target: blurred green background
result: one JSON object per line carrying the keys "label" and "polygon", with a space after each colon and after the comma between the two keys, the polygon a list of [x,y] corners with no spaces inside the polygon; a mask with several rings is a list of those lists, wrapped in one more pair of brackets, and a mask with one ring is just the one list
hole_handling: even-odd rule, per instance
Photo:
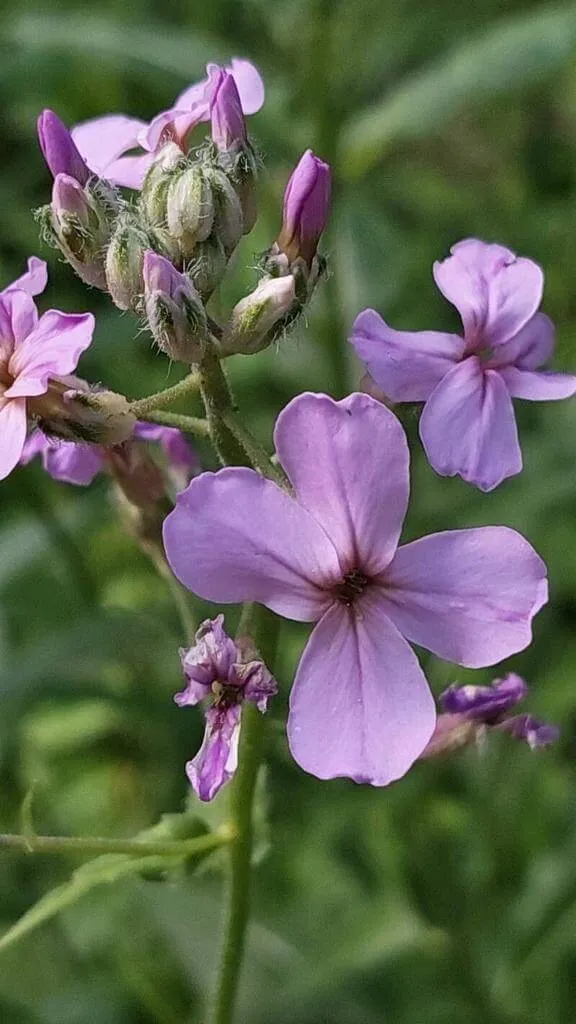
{"label": "blurred green background", "polygon": [[[136,398],[176,381],[181,371],[153,352],[148,337],[39,244],[31,209],[47,201],[50,182],[35,140],[35,117],[47,105],[71,123],[114,110],[149,118],[201,75],[206,61],[244,55],[258,63],[267,83],[267,105],[249,122],[266,167],[261,184],[261,220],[241,247],[220,300],[223,311],[255,281],[254,255],[268,246],[278,230],[282,191],[291,167],[308,145],[335,166],[333,225],[324,241],[332,272],[298,331],[273,351],[229,362],[239,403],[267,444],[275,415],[301,389],[326,390],[338,397],[355,387],[361,374],[345,341],[352,318],[370,304],[397,327],[456,329],[455,315],[432,286],[431,265],[456,240],[472,235],[501,242],[543,263],[547,277],[545,309],[559,325],[557,367],[575,369],[576,103],[576,7],[482,0],[474,5],[448,0],[231,0],[103,1],[97,6],[62,0],[43,6],[24,0],[2,7],[0,52],[0,248],[2,285],[21,272],[30,252],[48,259],[51,279],[41,306],[97,312],[96,342],[81,366],[85,376]],[[289,759],[283,732],[287,693],[306,630],[284,623],[276,668],[282,694],[274,704],[266,788],[270,846],[255,872],[255,909],[238,1015],[240,1024],[505,1024],[567,1024],[576,1018],[576,770],[574,756],[576,645],[576,402],[517,405],[526,472],[486,497],[458,480],[439,480],[423,460],[412,412],[405,418],[413,444],[413,504],[405,536],[474,524],[507,523],[527,535],[550,566],[551,604],[538,616],[532,648],[505,666],[525,674],[532,687],[528,709],[561,725],[561,743],[538,756],[502,736],[443,762],[419,764],[403,781],[384,791],[306,777]],[[87,490],[56,484],[33,464],[3,483],[0,492],[0,831],[18,831],[21,801],[33,786],[33,825],[40,833],[130,836],[184,806],[188,790],[182,766],[201,740],[200,715],[174,707],[171,696],[181,686],[177,650],[182,638],[168,590],[131,539],[119,531],[103,477]],[[98,889],[0,956],[0,1020],[18,1024],[189,1024],[202,1021],[202,1002],[217,952],[220,882],[216,864],[196,876],[129,880]],[[1,851],[0,856],[0,926],[4,929],[77,866],[71,859]],[[453,679],[487,682],[493,673],[457,670],[423,653],[423,663],[437,693]]]}

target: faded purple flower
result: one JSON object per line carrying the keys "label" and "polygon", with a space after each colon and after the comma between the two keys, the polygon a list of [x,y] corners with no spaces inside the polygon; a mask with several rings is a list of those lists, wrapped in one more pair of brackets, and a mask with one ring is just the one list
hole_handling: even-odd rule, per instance
{"label": "faded purple flower", "polygon": [[435,705],[424,675],[406,640],[432,650],[439,657],[472,667],[493,664],[530,644],[532,618],[547,600],[546,567],[530,545],[516,532],[502,526],[440,533],[397,548],[409,493],[409,454],[404,432],[392,413],[368,395],[355,394],[338,403],[324,395],[305,394],[294,399],[280,415],[274,432],[278,457],[293,485],[294,496],[250,469],[233,468],[200,475],[178,498],[176,508],[165,520],[164,538],[168,561],[180,582],[204,599],[220,602],[258,601],[291,620],[317,622],[300,662],[291,696],[288,732],[292,754],[303,768],[321,778],[347,776],[382,786],[403,775],[425,747],[436,724]]}
{"label": "faded purple flower", "polygon": [[[174,107],[156,116],[150,124],[121,114],[110,115],[85,122],[75,127],[72,133],[76,145],[93,172],[118,185],[140,189],[156,155],[166,142],[174,141],[184,150],[187,136],[196,125],[210,120],[210,107],[208,91],[211,76],[221,69],[215,64],[207,64],[207,78],[187,88],[176,100]],[[264,103],[264,86],[258,70],[248,61],[233,57],[231,63],[225,70],[233,76],[241,99],[243,112],[249,115],[257,112]],[[138,155],[124,155],[137,148],[143,151]]]}
{"label": "faded purple flower", "polygon": [[90,345],[94,328],[94,317],[90,314],[67,314],[50,309],[40,319],[30,292],[37,293],[44,281],[43,268],[30,262],[28,274],[19,280],[26,290],[9,286],[0,295],[0,479],[5,478],[19,462],[26,440],[28,405],[49,390],[50,380],[68,376],[75,369],[81,353]]}
{"label": "faded purple flower", "polygon": [[78,150],[71,133],[58,116],[52,111],[47,109],[39,116],[37,124],[39,142],[46,163],[54,178],[61,174],[69,176],[82,186],[86,185],[90,175],[90,170]]}
{"label": "faded purple flower", "polygon": [[[92,483],[98,473],[105,471],[109,449],[97,445],[85,444],[49,437],[37,428],[27,438],[19,461],[23,466],[39,455],[42,459],[43,467],[55,480],[81,486],[86,486]],[[182,474],[181,483],[183,487],[198,468],[198,457],[180,431],[175,428],[137,422],[132,436],[136,439],[160,443],[166,454],[171,465]]]}
{"label": "faded purple flower", "polygon": [[242,649],[225,633],[222,614],[214,620],[206,620],[197,631],[194,643],[190,649],[181,651],[182,666],[187,683],[186,689],[173,698],[179,706],[195,705],[208,697],[212,702],[205,712],[206,727],[203,743],[197,755],[185,766],[191,785],[201,800],[209,802],[236,771],[242,702],[246,700],[254,704],[261,713],[266,712],[268,700],[278,691],[275,681],[262,661],[254,659],[246,661]]}
{"label": "faded purple flower", "polygon": [[541,722],[528,714],[510,716],[508,712],[528,694],[528,686],[520,676],[511,673],[500,679],[495,679],[490,686],[452,685],[440,696],[439,701],[442,712],[439,716],[432,737],[421,755],[422,759],[447,753],[480,739],[488,728],[504,731],[525,742],[534,750],[555,742],[559,736],[558,727]]}
{"label": "faded purple flower", "polygon": [[315,255],[320,237],[326,226],[329,212],[331,191],[331,170],[329,165],[317,157],[311,150],[306,150],[289,179],[284,196],[283,219],[282,229],[277,241],[278,248],[292,261],[301,256],[309,265]]}
{"label": "faded purple flower", "polygon": [[539,370],[554,352],[554,326],[545,314],[538,312],[543,290],[543,271],[529,259],[519,257],[502,246],[469,239],[454,245],[449,258],[434,264],[434,278],[441,292],[460,312],[464,329],[463,337],[434,331],[412,332],[397,331],[388,326],[374,310],[365,310],[356,318],[350,341],[377,384],[393,402],[426,402],[420,421],[420,434],[429,462],[438,473],[449,476],[458,475],[486,492],[492,490],[506,478],[521,472],[522,463],[512,402],[513,397],[536,401],[563,399],[576,393],[576,376]]}

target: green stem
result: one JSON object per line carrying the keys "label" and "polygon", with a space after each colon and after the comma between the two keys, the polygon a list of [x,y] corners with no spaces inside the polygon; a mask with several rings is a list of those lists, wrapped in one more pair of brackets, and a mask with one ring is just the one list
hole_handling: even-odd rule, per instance
{"label": "green stem", "polygon": [[235,410],[230,390],[214,345],[207,349],[199,369],[201,394],[204,402],[211,439],[223,465],[252,465],[251,461],[246,450],[226,424],[224,419],[225,415]]}
{"label": "green stem", "polygon": [[162,391],[132,402],[131,405],[131,410],[134,415],[140,418],[146,418],[146,414],[152,411],[163,408],[170,405],[179,399],[199,390],[200,385],[200,381],[198,373],[194,371],[176,384]]}
{"label": "green stem", "polygon": [[187,643],[192,643],[196,630],[196,620],[190,604],[190,596],[188,590],[183,587],[173,574],[166,560],[163,547],[159,546],[150,546],[148,552],[161,578],[165,581],[172,596],[180,621],[185,639]]}
{"label": "green stem", "polygon": [[139,418],[141,421],[150,422],[177,428],[185,432],[190,433],[198,437],[208,437],[210,433],[209,425],[206,419],[181,414],[152,409],[144,414],[140,414]]}
{"label": "green stem", "polygon": [[289,481],[279,466],[275,466],[263,446],[258,442],[244,425],[233,410],[222,413],[222,420],[234,435],[237,441],[241,444],[254,468],[275,481],[280,487],[289,487]]}
{"label": "green stem", "polygon": [[161,841],[127,840],[94,837],[36,836],[13,834],[0,834],[0,848],[10,848],[23,850],[29,853],[60,853],[78,855],[123,854],[138,856],[183,856],[206,852],[223,846],[232,842],[234,832],[224,829],[216,832],[186,840]]}

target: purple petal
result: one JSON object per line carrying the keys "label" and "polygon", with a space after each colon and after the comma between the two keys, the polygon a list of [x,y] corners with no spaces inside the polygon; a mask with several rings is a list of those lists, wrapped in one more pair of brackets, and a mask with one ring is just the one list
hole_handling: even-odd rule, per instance
{"label": "purple petal", "polygon": [[508,390],[498,371],[483,369],[479,360],[472,355],[451,369],[432,394],[425,406],[420,421],[420,434],[429,462],[439,474],[447,476],[459,475],[485,492],[494,489],[506,478],[519,473],[523,467],[512,403]]}
{"label": "purple petal", "polygon": [[291,694],[288,727],[289,746],[295,759],[303,769],[322,779],[344,776],[379,786],[385,785],[404,775],[425,747],[434,729],[435,707],[427,682],[414,654],[386,616],[374,598],[362,601],[357,613],[341,605],[334,605],[315,627],[302,657]]}
{"label": "purple petal", "polygon": [[175,510],[168,515],[164,525],[164,542],[168,560],[175,574],[186,587],[203,598],[217,602],[258,601],[280,614],[300,621],[317,620],[329,606],[330,596],[323,588],[337,582],[341,575],[336,551],[321,528],[304,508],[277,486],[251,470],[240,468],[228,468],[216,473],[205,473],[194,479],[185,491],[178,495]]}
{"label": "purple petal", "polygon": [[168,138],[177,140],[182,147],[187,136],[197,124],[208,119],[209,115],[209,103],[204,99],[189,109],[185,107],[176,106],[160,113],[153,119],[147,129],[140,136],[141,144],[152,153],[156,153]]}
{"label": "purple petal", "polygon": [[25,444],[27,427],[26,404],[24,399],[9,400],[0,395],[0,480],[6,478],[19,462]]}
{"label": "purple petal", "polygon": [[39,142],[46,164],[54,177],[61,173],[66,174],[78,181],[81,185],[85,185],[90,177],[90,171],[76,145],[72,134],[58,116],[52,110],[44,110],[38,119],[37,125]]}
{"label": "purple petal", "polygon": [[209,801],[213,799],[221,788],[232,778],[237,767],[241,709],[238,704],[225,710],[211,708],[206,711],[206,728],[203,742],[199,752],[186,766],[186,771],[191,784],[200,800]]}
{"label": "purple petal", "polygon": [[19,461],[21,465],[26,465],[37,456],[42,456],[51,443],[46,435],[39,429],[35,429],[28,436],[25,442]]}
{"label": "purple petal", "polygon": [[214,682],[218,681],[222,682],[228,680],[232,667],[240,655],[234,641],[225,631],[223,627],[224,617],[221,613],[213,620],[205,620],[196,632],[194,643],[188,650],[181,652],[182,667],[187,680],[208,688]]}
{"label": "purple petal", "polygon": [[434,534],[399,548],[383,580],[386,603],[386,613],[405,637],[445,659],[469,667],[481,667],[494,664],[527,647],[531,640],[531,620],[548,599],[546,567],[529,543],[517,532],[505,527],[487,527]]}
{"label": "purple petal", "polygon": [[389,410],[368,395],[356,393],[338,403],[327,396],[307,393],[296,397],[279,416],[275,431],[275,442],[280,460],[294,486],[298,500],[324,528],[338,552],[343,573],[359,567],[370,575],[383,571],[396,550],[407,506],[409,490],[409,453],[404,432],[399,422]]}
{"label": "purple petal", "polygon": [[526,696],[528,689],[526,682],[516,674],[510,673],[503,678],[494,680],[491,686],[466,685],[462,686],[454,684],[441,694],[439,701],[442,710],[449,713],[464,714],[472,718],[487,721],[509,710],[517,704]]}
{"label": "purple petal", "polygon": [[45,261],[33,256],[28,259],[28,267],[27,271],[4,289],[0,294],[0,296],[11,290],[17,289],[26,292],[31,296],[35,296],[43,292],[47,284],[47,266]]}
{"label": "purple petal", "polygon": [[112,114],[81,123],[72,129],[72,137],[80,152],[92,171],[98,175],[112,181],[116,180],[108,174],[110,165],[125,153],[139,146],[139,133],[147,127],[146,122],[121,114]]}
{"label": "purple petal", "polygon": [[244,114],[251,115],[259,111],[264,104],[265,94],[264,82],[257,69],[250,61],[234,57],[226,68],[234,78],[240,97]]}
{"label": "purple petal", "polygon": [[536,401],[558,400],[570,397],[576,393],[576,376],[560,373],[524,370],[513,366],[509,366],[498,371],[512,397]]}
{"label": "purple petal", "polygon": [[44,314],[33,331],[18,344],[10,360],[9,371],[16,380],[6,393],[10,397],[33,396],[45,393],[49,378],[65,376],[72,373],[76,367],[81,353],[90,345],[94,328],[94,317],[90,314],[67,314],[52,310]]}
{"label": "purple petal", "polygon": [[48,443],[43,454],[44,469],[56,480],[79,486],[88,486],[103,468],[103,458],[102,449],[97,446],[57,440]]}
{"label": "purple petal", "polygon": [[553,354],[555,346],[555,327],[550,318],[544,313],[536,313],[515,336],[503,344],[496,347],[492,352],[489,361],[491,367],[497,368],[513,364],[522,369],[535,369],[549,360]]}
{"label": "purple petal", "polygon": [[243,699],[256,705],[261,714],[266,712],[269,699],[278,693],[277,683],[266,666],[262,661],[254,661],[247,664],[235,665],[232,674],[236,676],[238,682],[242,681],[243,689]]}
{"label": "purple petal", "polygon": [[375,310],[369,309],[362,312],[355,320],[350,341],[359,357],[366,365],[373,379],[389,399],[395,402],[414,401],[425,401],[455,363],[463,356],[464,342],[460,336],[433,331],[411,332],[397,331],[388,326]]}
{"label": "purple petal", "polygon": [[500,731],[504,731],[523,741],[527,742],[531,749],[535,750],[554,743],[559,739],[560,731],[556,726],[539,721],[529,714],[524,714],[507,719],[495,726]]}
{"label": "purple petal", "polygon": [[480,341],[485,346],[501,344],[514,336],[536,312],[541,302],[544,276],[541,268],[531,260],[517,257],[513,252],[499,245],[485,243],[475,239],[468,239],[453,246],[450,257],[434,264],[433,273],[437,285],[447,299],[457,308],[461,315],[468,347]]}
{"label": "purple petal", "polygon": [[137,422],[134,431],[134,437],[148,441],[159,442],[173,466],[190,471],[198,471],[200,467],[200,461],[197,454],[182,432],[176,428],[157,425],[149,423]]}
{"label": "purple petal", "polygon": [[216,81],[209,81],[208,94],[210,107],[211,129],[212,140],[218,149],[226,150],[238,143],[246,142],[246,130],[239,93],[233,76],[220,69],[216,76]]}
{"label": "purple petal", "polygon": [[38,314],[33,298],[25,291],[11,288],[0,294],[0,346],[4,353],[12,352],[15,346],[21,345],[30,333],[34,331],[38,323]]}
{"label": "purple petal", "polygon": [[154,154],[147,153],[140,156],[124,156],[108,165],[107,172],[107,180],[119,186],[137,190],[141,189],[147,174],[154,160]]}

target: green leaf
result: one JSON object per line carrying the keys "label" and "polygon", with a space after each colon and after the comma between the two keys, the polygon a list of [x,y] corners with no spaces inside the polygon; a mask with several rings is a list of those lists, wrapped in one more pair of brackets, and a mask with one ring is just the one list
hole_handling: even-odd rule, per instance
{"label": "green leaf", "polygon": [[576,8],[572,5],[564,8],[498,21],[481,34],[430,65],[418,71],[379,102],[358,116],[344,129],[340,144],[340,173],[350,178],[362,177],[392,147],[399,142],[432,134],[465,105],[478,102],[528,86],[561,69],[572,55],[576,44]]}

